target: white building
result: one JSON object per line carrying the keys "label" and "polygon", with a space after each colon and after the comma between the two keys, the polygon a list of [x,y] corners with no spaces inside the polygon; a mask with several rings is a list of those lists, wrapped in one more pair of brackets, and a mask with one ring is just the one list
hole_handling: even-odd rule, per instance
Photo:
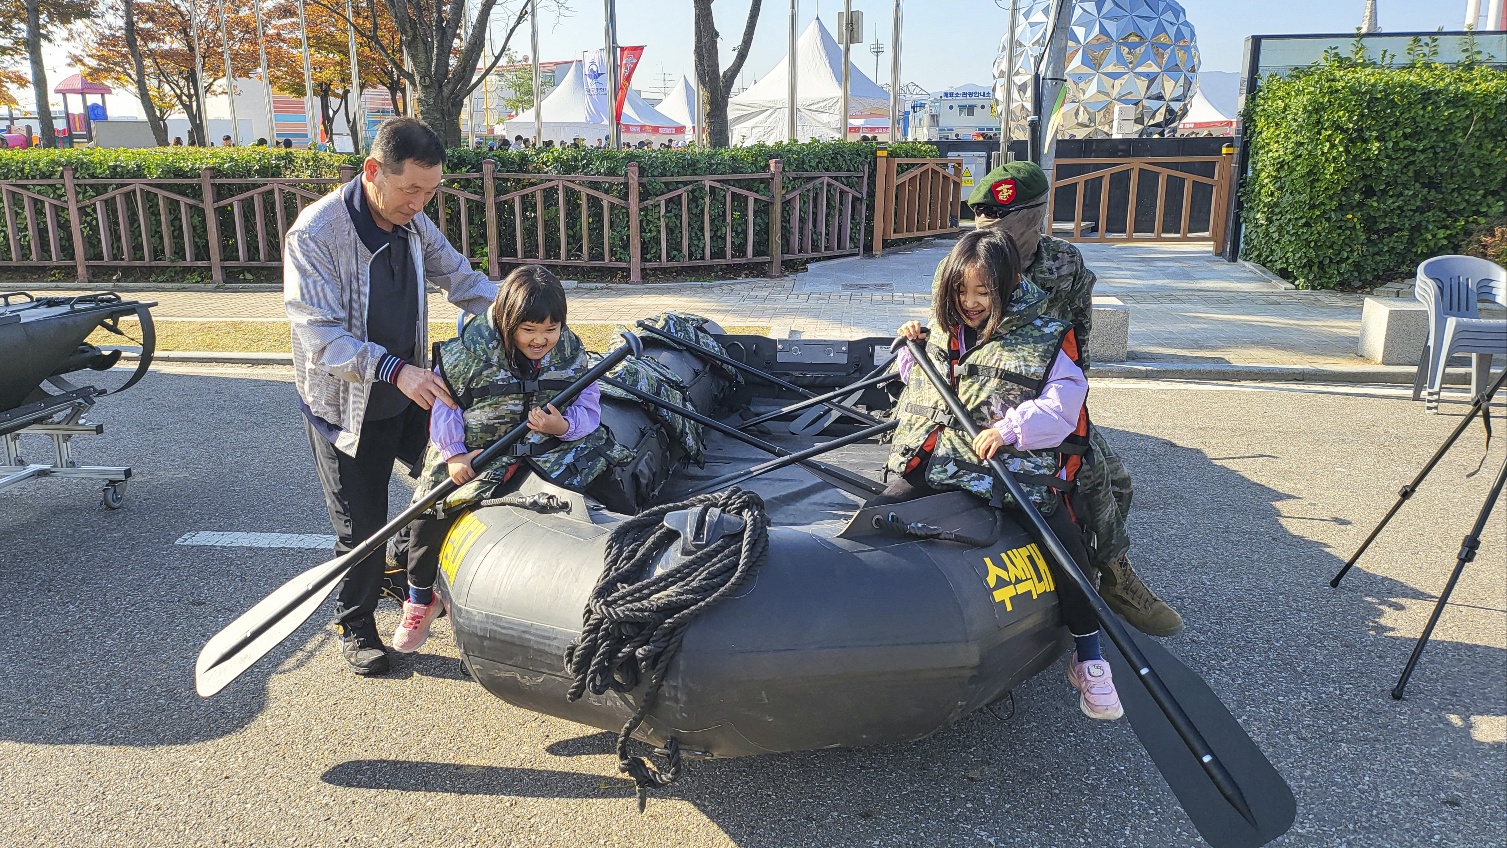
{"label": "white building", "polygon": [[910,114],[908,138],[914,141],[959,140],[997,138],[1000,126],[992,89],[981,85],[966,84],[911,101],[909,108]]}

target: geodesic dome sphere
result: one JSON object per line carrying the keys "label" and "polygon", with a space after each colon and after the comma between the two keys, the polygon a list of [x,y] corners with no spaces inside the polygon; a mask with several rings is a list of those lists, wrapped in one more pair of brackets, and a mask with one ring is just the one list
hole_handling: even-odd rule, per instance
{"label": "geodesic dome sphere", "polygon": [[[1197,89],[1197,74],[1200,62],[1194,29],[1177,0],[1074,0],[1066,61],[1067,95],[1058,137],[1110,137],[1116,104],[1132,105],[1139,111],[1141,133],[1175,127],[1185,113]],[[1052,0],[1020,0],[1015,40],[1014,74],[1007,73],[1010,37],[1003,38],[995,66],[995,96],[1002,109],[1007,79],[1014,81],[1013,105],[1014,138],[1025,138],[1025,121],[1032,113],[1032,76],[1045,48]]]}

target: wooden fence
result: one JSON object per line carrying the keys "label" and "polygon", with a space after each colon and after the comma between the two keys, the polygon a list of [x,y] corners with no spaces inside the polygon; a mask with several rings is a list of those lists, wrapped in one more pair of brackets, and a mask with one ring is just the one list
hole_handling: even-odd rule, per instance
{"label": "wooden fence", "polygon": [[[644,272],[697,267],[767,265],[770,276],[781,276],[786,262],[860,254],[868,211],[869,168],[854,172],[784,173],[780,160],[770,160],[768,171],[748,174],[660,177],[641,175],[637,162],[628,164],[626,176],[497,173],[489,160],[479,173],[448,174],[426,211],[459,251],[495,279],[513,264],[534,263],[573,269],[621,269],[631,282],[642,282]],[[206,269],[215,284],[225,283],[229,270],[280,268],[285,233],[304,207],[355,176],[347,167],[339,178],[223,178],[206,168],[197,179],[80,180],[66,167],[60,179],[0,181],[4,234],[0,239],[0,261],[14,268],[71,269],[81,285],[98,269]]]}
{"label": "wooden fence", "polygon": [[1189,157],[1056,159],[1048,218],[1056,231],[1067,233],[1070,241],[1210,241],[1221,246],[1232,185],[1229,156],[1195,156]]}
{"label": "wooden fence", "polygon": [[872,247],[873,255],[881,255],[886,240],[915,238],[957,232],[962,190],[962,159],[922,159],[889,157],[881,152],[877,165],[876,204]]}

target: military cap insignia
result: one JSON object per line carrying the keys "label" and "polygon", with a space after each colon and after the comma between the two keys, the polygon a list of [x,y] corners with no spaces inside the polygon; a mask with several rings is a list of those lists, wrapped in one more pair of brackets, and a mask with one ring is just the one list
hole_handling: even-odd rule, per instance
{"label": "military cap insignia", "polygon": [[1012,178],[1007,178],[1002,180],[995,182],[991,188],[994,198],[999,205],[1009,205],[1015,197],[1017,192],[1016,181]]}

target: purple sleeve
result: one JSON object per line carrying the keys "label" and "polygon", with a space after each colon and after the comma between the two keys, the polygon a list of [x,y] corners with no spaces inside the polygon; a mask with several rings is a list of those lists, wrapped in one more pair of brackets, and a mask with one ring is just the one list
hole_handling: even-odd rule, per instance
{"label": "purple sleeve", "polygon": [[[442,459],[447,461],[451,458],[468,452],[464,438],[464,423],[462,411],[442,403],[435,403],[431,409],[430,424],[430,440]],[[440,373],[437,367],[435,373]]]}
{"label": "purple sleeve", "polygon": [[568,425],[568,429],[560,438],[564,441],[574,441],[583,438],[596,430],[600,424],[600,386],[594,382],[582,391],[577,398],[562,414]]}
{"label": "purple sleeve", "polygon": [[1076,429],[1089,387],[1082,371],[1063,353],[1059,351],[1039,397],[1026,401],[1007,411],[1002,419],[993,425],[1007,443],[1024,450],[1037,450],[1057,446]]}
{"label": "purple sleeve", "polygon": [[896,360],[897,372],[902,383],[908,383],[909,374],[915,363],[914,357],[907,346],[899,349]]}

